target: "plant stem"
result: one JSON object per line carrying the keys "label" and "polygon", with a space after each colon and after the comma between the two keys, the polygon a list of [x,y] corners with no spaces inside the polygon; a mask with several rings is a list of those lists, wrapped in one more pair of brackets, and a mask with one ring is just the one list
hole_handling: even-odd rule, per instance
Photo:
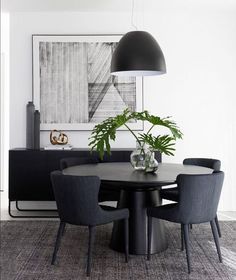
{"label": "plant stem", "polygon": [[153,124],[148,131],[147,134],[149,134],[152,129],[155,125]]}
{"label": "plant stem", "polygon": [[[149,134],[152,129],[155,125],[153,124],[147,132],[147,136]],[[144,141],[143,144],[141,147],[142,149],[144,147],[145,143]],[[139,142],[139,144],[140,144],[140,143]]]}
{"label": "plant stem", "polygon": [[124,125],[133,135],[136,139],[140,146],[141,146],[141,142],[140,141],[133,131],[127,126],[129,125],[124,124]]}

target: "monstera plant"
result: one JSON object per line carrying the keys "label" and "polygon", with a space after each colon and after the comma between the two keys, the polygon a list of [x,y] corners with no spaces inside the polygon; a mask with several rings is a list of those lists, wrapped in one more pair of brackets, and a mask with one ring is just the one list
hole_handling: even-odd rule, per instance
{"label": "monstera plant", "polygon": [[[117,129],[121,127],[121,126],[125,126],[127,129],[135,138],[139,147],[136,154],[136,158],[132,160],[132,154],[131,157],[131,162],[134,168],[149,171],[148,166],[150,164],[151,156],[154,151],[158,151],[167,155],[174,155],[176,138],[182,138],[183,134],[182,133],[174,121],[169,118],[171,117],[160,118],[159,116],[151,115],[148,111],[138,112],[132,112],[128,109],[125,109],[122,114],[118,115],[114,117],[110,117],[102,122],[96,125],[93,130],[90,139],[89,145],[92,151],[96,149],[99,153],[102,160],[106,150],[108,154],[111,154],[111,150],[110,141],[115,141]],[[151,125],[147,132],[143,132],[135,133],[129,126],[129,122],[135,120],[139,120],[148,122]],[[162,126],[167,128],[170,132],[170,134],[160,135],[154,135],[151,133],[153,128],[157,126]],[[152,171],[156,169],[153,167]]]}

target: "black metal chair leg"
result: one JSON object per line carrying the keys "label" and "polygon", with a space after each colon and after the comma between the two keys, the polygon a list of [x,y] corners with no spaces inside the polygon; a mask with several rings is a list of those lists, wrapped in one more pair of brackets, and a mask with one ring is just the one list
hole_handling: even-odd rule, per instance
{"label": "black metal chair leg", "polygon": [[150,260],[151,256],[151,246],[152,230],[152,217],[148,216],[148,251],[147,260]]}
{"label": "black metal chair leg", "polygon": [[190,255],[189,244],[189,225],[184,225],[184,229],[183,227],[184,231],[183,230],[184,234],[184,238],[186,251],[187,262],[188,268],[188,272],[190,275],[191,271]]}
{"label": "black metal chair leg", "polygon": [[55,244],[54,249],[53,255],[51,263],[53,265],[55,263],[57,252],[59,248],[60,244],[60,242],[64,228],[65,228],[65,224],[64,222],[60,222],[59,228],[58,230]]}
{"label": "black metal chair leg", "polygon": [[92,251],[94,243],[95,237],[95,226],[89,226],[89,238],[88,249],[87,266],[87,276],[90,276],[91,270],[91,261]]}
{"label": "black metal chair leg", "polygon": [[127,219],[124,220],[125,226],[125,260],[128,264],[129,252],[129,220]]}
{"label": "black metal chair leg", "polygon": [[183,230],[184,226],[183,223],[182,225],[181,223],[181,251],[184,251],[184,228]]}
{"label": "black metal chair leg", "polygon": [[218,218],[216,214],[215,221],[215,222],[217,229],[219,237],[221,237],[222,236],[219,223],[218,220]]}
{"label": "black metal chair leg", "polygon": [[66,223],[63,223],[62,234],[63,237],[65,233],[65,231]]}
{"label": "black metal chair leg", "polygon": [[219,260],[222,264],[222,259],[220,247],[218,235],[217,228],[215,222],[215,220],[213,220],[210,222],[213,235],[217,251],[219,259]]}
{"label": "black metal chair leg", "polygon": [[190,224],[190,228],[192,231],[193,226],[194,225]]}

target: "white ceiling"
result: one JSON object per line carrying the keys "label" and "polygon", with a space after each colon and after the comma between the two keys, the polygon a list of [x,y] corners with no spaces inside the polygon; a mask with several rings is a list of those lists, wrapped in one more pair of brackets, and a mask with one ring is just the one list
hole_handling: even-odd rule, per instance
{"label": "white ceiling", "polygon": [[[60,12],[66,11],[97,12],[123,12],[125,11],[130,12],[132,5],[132,0],[2,0],[2,10],[12,12],[53,12],[51,11]],[[162,9],[165,8],[170,9],[174,9],[179,7],[191,5],[209,8],[209,7],[222,9],[225,8],[236,8],[236,0],[134,0],[136,10],[154,11],[158,9]]]}

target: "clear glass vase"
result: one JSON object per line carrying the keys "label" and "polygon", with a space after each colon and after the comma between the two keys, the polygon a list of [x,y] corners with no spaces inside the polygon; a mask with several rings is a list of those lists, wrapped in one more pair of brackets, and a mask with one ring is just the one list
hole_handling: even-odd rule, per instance
{"label": "clear glass vase", "polygon": [[146,172],[155,172],[158,168],[158,163],[156,159],[155,160],[155,156],[154,152],[147,147],[146,144],[137,142],[136,147],[136,149],[132,152],[130,156],[130,160],[132,165],[135,170],[142,170]]}

